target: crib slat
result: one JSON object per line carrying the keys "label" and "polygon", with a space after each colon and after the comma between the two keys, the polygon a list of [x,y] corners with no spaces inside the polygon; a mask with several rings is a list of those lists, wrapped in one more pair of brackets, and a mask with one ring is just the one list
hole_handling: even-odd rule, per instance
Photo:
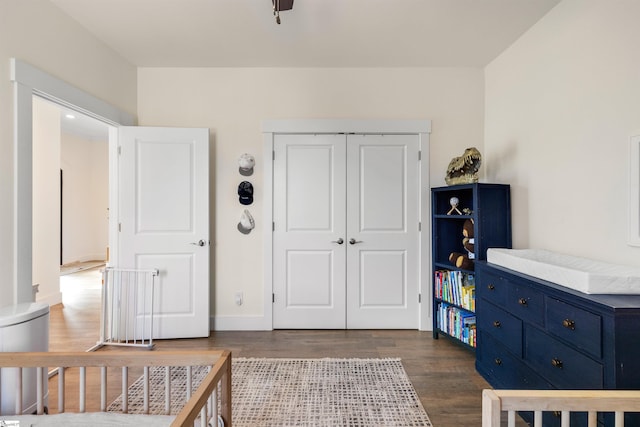
{"label": "crib slat", "polygon": [[200,412],[200,423],[201,427],[207,427],[208,423],[207,420],[207,415],[206,406],[208,405],[204,405]]}
{"label": "crib slat", "polygon": [[86,367],[80,367],[79,373],[80,373],[79,387],[80,391],[79,400],[79,412],[84,413],[86,410]]}
{"label": "crib slat", "polygon": [[100,387],[101,385],[100,394],[101,398],[100,402],[100,409],[102,412],[106,411],[107,401],[107,367],[103,366],[102,368],[101,366],[101,374]]}
{"label": "crib slat", "polygon": [[615,427],[624,427],[624,412],[615,411]]}
{"label": "crib slat", "polygon": [[534,426],[537,427],[543,427],[542,421],[543,413],[542,411],[535,411],[534,414]]}
{"label": "crib slat", "polygon": [[66,368],[62,367],[58,367],[58,413],[65,413],[65,372]]}
{"label": "crib slat", "polygon": [[144,401],[143,406],[144,404],[143,410],[145,414],[149,414],[150,407],[149,403],[150,399],[150,368],[146,365],[144,368]]}
{"label": "crib slat", "polygon": [[516,415],[515,411],[508,411],[508,427],[515,427],[515,419],[516,421],[515,413]]}
{"label": "crib slat", "polygon": [[570,427],[570,411],[561,411],[561,427]]}
{"label": "crib slat", "polygon": [[192,366],[187,366],[186,369],[186,377],[187,375],[186,384],[186,400],[190,399],[192,394]]}
{"label": "crib slat", "polygon": [[166,367],[165,368],[165,411],[166,415],[170,415],[171,397],[171,378],[170,369],[172,369],[168,366]]}
{"label": "crib slat", "polygon": [[209,404],[211,408],[212,418],[214,421],[213,425],[217,427],[218,411],[218,385],[216,385],[209,398]]}
{"label": "crib slat", "polygon": [[597,412],[593,411],[589,411],[591,412],[588,412],[588,427],[597,427]]}
{"label": "crib slat", "polygon": [[16,368],[17,370],[17,380],[15,410],[16,410],[16,414],[22,414],[23,409],[22,408],[23,385],[22,376],[22,372],[23,372],[22,368]]}
{"label": "crib slat", "polygon": [[122,367],[122,413],[128,413],[128,369],[125,365],[125,367]]}
{"label": "crib slat", "polygon": [[36,368],[36,383],[37,405],[37,414],[40,415],[44,414],[44,393],[45,387],[44,383],[45,379],[45,368]]}

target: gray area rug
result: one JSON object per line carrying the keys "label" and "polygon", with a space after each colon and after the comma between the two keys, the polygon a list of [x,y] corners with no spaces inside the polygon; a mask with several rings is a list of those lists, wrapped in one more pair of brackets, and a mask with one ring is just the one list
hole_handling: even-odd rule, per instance
{"label": "gray area rug", "polygon": [[[232,362],[232,401],[233,425],[239,427],[308,426],[432,426],[428,417],[399,359],[294,359],[234,358]],[[164,413],[164,370],[151,370],[151,412]],[[185,395],[186,374],[184,368],[172,368],[172,400],[184,402],[184,398],[174,399]],[[142,412],[142,379],[138,379],[129,389],[129,413]],[[203,368],[194,368],[194,390],[206,373]],[[121,406],[121,397],[109,406],[115,410]],[[178,406],[172,412],[180,411]]]}

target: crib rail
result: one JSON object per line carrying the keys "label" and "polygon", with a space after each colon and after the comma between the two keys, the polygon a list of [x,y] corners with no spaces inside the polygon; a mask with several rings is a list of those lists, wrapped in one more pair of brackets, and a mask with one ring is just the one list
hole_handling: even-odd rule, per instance
{"label": "crib rail", "polygon": [[[109,369],[120,369],[122,381],[122,412],[127,413],[127,391],[129,370],[133,368],[143,369],[146,381],[150,367],[165,367],[167,374],[165,380],[166,398],[165,407],[168,414],[171,404],[169,391],[171,386],[170,373],[171,367],[182,366],[187,367],[188,384],[191,380],[191,366],[209,366],[210,370],[198,388],[191,394],[189,386],[185,404],[174,420],[171,425],[177,427],[193,426],[199,418],[200,426],[217,425],[219,415],[225,427],[231,426],[231,353],[225,350],[217,351],[156,351],[149,353],[115,351],[101,352],[56,352],[0,353],[0,373],[5,369],[19,369],[20,377],[23,369],[36,368],[37,394],[37,414],[42,415],[45,411],[45,395],[48,367],[58,367],[58,413],[66,412],[66,372],[74,368],[79,370],[78,380],[79,412],[87,412],[87,368],[100,368],[99,388],[100,392],[100,411],[107,411],[107,374]],[[22,413],[22,399],[18,398],[16,404],[16,414]],[[22,396],[22,382],[18,381],[15,392],[17,396]],[[147,403],[150,397],[146,386],[144,399]],[[144,410],[148,414],[148,405]]]}
{"label": "crib rail", "polygon": [[542,416],[544,412],[560,412],[561,427],[570,427],[570,412],[588,412],[588,427],[594,427],[598,425],[597,419],[598,413],[614,413],[615,427],[624,427],[624,414],[628,412],[640,412],[640,390],[494,390],[484,389],[483,393],[482,406],[482,427],[501,427],[501,412],[507,412],[507,427],[515,427],[516,411],[534,411],[534,422],[533,427],[542,427]]}

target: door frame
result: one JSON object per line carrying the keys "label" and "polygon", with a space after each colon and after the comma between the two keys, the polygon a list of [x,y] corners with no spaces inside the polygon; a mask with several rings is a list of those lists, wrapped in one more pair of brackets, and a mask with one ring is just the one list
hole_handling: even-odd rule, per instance
{"label": "door frame", "polygon": [[[36,95],[94,118],[112,126],[109,131],[109,145],[110,159],[117,147],[117,127],[123,125],[133,125],[137,122],[134,116],[109,104],[98,98],[25,62],[11,57],[10,64],[10,79],[14,84],[13,102],[14,112],[14,185],[13,286],[13,304],[33,302],[32,279],[32,179],[33,167],[32,163],[33,143],[32,133],[33,119],[33,96]],[[110,206],[114,199],[112,194],[117,194],[117,188],[110,189]],[[118,234],[113,232],[110,218],[110,246],[112,246],[111,237]],[[110,161],[109,169],[111,174],[115,165]],[[114,220],[113,227],[118,227]]]}
{"label": "door frame", "polygon": [[[419,136],[419,150],[421,154],[421,160],[419,168],[420,207],[419,218],[421,229],[419,240],[419,258],[418,275],[420,296],[418,329],[427,331],[432,329],[430,249],[431,245],[429,159],[429,138],[431,131],[431,120],[360,120],[338,119],[292,119],[290,120],[264,120],[262,124],[264,159],[264,182],[263,215],[265,224],[273,224],[273,158],[275,134],[361,133],[370,134],[410,134]],[[264,302],[262,328],[269,330],[273,329],[273,226],[265,226],[263,239],[264,245]]]}

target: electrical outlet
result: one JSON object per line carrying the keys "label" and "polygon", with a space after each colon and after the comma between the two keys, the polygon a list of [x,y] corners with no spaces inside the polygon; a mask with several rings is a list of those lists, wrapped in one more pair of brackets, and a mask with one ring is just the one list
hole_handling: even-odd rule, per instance
{"label": "electrical outlet", "polygon": [[236,292],[235,295],[235,301],[236,305],[241,306],[243,303],[243,293],[241,292]]}

